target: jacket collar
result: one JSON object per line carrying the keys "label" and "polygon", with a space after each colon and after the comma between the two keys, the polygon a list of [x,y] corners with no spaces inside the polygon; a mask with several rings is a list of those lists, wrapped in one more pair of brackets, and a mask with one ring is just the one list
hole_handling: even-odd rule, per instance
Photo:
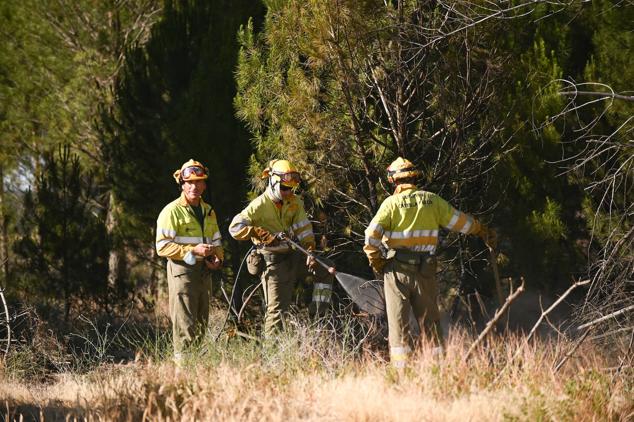
{"label": "jacket collar", "polygon": [[399,184],[395,189],[394,194],[398,194],[404,191],[408,190],[412,190],[418,188],[415,186],[417,185],[404,183],[405,184]]}
{"label": "jacket collar", "polygon": [[[185,197],[185,193],[181,191],[181,195],[179,199],[179,205],[185,207],[189,207],[189,205]],[[200,204],[203,210],[205,210],[206,206],[206,204],[202,198],[201,196],[200,203]]]}

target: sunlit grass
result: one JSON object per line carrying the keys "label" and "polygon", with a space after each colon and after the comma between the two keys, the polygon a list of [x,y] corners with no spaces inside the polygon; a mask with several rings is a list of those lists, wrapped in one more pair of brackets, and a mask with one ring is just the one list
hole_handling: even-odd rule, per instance
{"label": "sunlit grass", "polygon": [[429,347],[422,346],[405,372],[397,374],[386,361],[385,350],[363,347],[369,340],[351,318],[335,327],[333,322],[313,323],[296,318],[285,333],[261,343],[223,335],[217,343],[212,340],[219,321],[213,321],[208,339],[189,354],[183,366],[178,369],[171,361],[169,338],[159,335],[125,334],[128,344],[137,348],[135,360],[124,364],[104,362],[87,371],[63,372],[54,382],[25,388],[24,377],[13,376],[10,367],[4,366],[0,393],[9,409],[20,410],[20,405],[29,404],[50,412],[57,410],[95,420],[308,420],[626,420],[634,416],[633,372],[626,367],[619,373],[603,369],[611,366],[609,354],[589,344],[584,345],[557,373],[553,368],[572,345],[561,339],[531,341],[516,357],[516,352],[523,344],[523,336],[514,334],[491,337],[467,363],[462,359],[474,338],[461,330],[452,330],[444,358],[433,358]]}

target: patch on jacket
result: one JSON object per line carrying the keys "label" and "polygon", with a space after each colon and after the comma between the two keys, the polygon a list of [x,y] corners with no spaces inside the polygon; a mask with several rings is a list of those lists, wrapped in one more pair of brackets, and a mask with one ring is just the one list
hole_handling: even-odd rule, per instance
{"label": "patch on jacket", "polygon": [[400,198],[397,204],[397,208],[414,208],[420,206],[427,206],[432,205],[431,199],[427,199],[423,197],[419,196],[407,196],[409,197]]}

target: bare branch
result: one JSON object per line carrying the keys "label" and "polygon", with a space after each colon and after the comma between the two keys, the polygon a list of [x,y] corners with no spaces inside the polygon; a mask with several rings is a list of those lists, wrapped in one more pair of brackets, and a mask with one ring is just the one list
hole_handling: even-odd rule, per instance
{"label": "bare branch", "polygon": [[577,327],[577,330],[581,330],[595,325],[599,323],[615,317],[621,315],[622,315],[631,310],[634,310],[634,305],[632,305],[615,312],[614,312],[592,321],[581,325]]}
{"label": "bare branch", "polygon": [[497,310],[494,316],[487,324],[485,328],[474,342],[470,347],[467,352],[463,359],[464,362],[467,362],[473,352],[477,347],[484,339],[490,332],[497,322],[503,315],[515,299],[524,292],[524,280],[522,277],[522,282],[518,289],[506,298],[506,300],[502,307]]}

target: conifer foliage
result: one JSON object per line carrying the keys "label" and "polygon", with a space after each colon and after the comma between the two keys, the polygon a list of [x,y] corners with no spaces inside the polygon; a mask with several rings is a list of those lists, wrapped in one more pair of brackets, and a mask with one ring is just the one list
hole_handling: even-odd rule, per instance
{"label": "conifer foliage", "polygon": [[82,299],[92,299],[105,306],[108,250],[103,214],[95,205],[98,193],[95,188],[93,175],[82,167],[78,156],[70,152],[69,146],[64,145],[54,153],[46,154],[42,173],[33,182],[31,188],[24,197],[23,214],[19,223],[20,240],[15,247],[15,252],[21,256],[21,270],[27,277],[24,289],[53,304],[57,302],[63,304],[64,315],[67,319],[72,309]]}
{"label": "conifer foliage", "polygon": [[[491,142],[495,137],[498,119],[487,112],[495,93],[494,82],[501,70],[495,50],[489,50],[494,34],[491,30],[463,31],[445,39],[438,39],[439,34],[462,23],[447,21],[444,13],[453,14],[432,2],[410,2],[352,1],[330,2],[270,1],[263,31],[257,34],[250,25],[240,33],[241,50],[237,75],[238,93],[236,100],[237,111],[255,136],[256,161],[261,162],[280,155],[299,163],[312,191],[335,221],[342,222],[338,230],[358,245],[363,242],[361,232],[390,189],[384,182],[385,167],[398,156],[406,156],[424,168],[424,185],[476,213],[484,208],[479,200],[488,187],[488,171],[493,167]],[[257,174],[257,165],[251,170]]]}

